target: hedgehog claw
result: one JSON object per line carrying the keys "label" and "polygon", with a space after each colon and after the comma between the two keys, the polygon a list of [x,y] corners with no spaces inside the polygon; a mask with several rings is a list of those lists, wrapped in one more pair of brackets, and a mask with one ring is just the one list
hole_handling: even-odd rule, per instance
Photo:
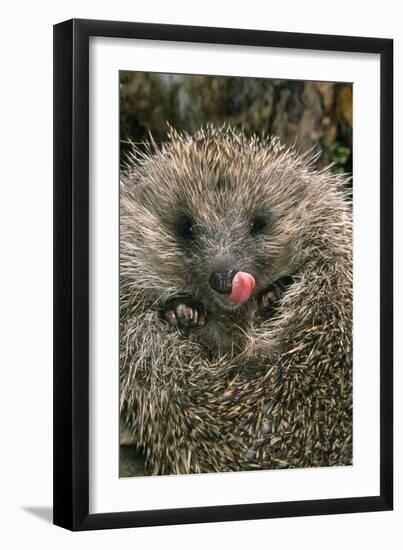
{"label": "hedgehog claw", "polygon": [[177,322],[177,319],[176,314],[174,310],[169,310],[165,312],[164,317],[165,315],[165,320],[172,326],[176,326]]}
{"label": "hedgehog claw", "polygon": [[273,311],[290,285],[294,282],[294,278],[290,276],[284,276],[271,285],[264,291],[259,295],[258,302],[260,307],[267,312]]}
{"label": "hedgehog claw", "polygon": [[202,305],[194,301],[181,298],[177,298],[167,303],[164,309],[163,314],[164,319],[172,326],[178,326],[184,328],[194,328],[205,324],[205,311]]}
{"label": "hedgehog claw", "polygon": [[271,307],[276,301],[277,297],[275,292],[274,289],[271,289],[261,295],[260,302],[261,307],[265,309]]}

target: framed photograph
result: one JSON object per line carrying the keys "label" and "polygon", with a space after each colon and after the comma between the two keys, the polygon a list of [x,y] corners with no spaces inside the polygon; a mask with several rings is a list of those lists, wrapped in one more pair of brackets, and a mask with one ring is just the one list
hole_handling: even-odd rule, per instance
{"label": "framed photograph", "polygon": [[393,41],[384,39],[72,19],[54,26],[54,524],[73,530],[81,530],[390,510],[393,506],[392,301],[392,178]]}

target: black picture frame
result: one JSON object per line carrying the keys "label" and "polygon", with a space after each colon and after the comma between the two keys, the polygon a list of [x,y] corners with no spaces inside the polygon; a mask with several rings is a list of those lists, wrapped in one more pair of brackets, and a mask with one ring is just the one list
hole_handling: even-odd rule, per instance
{"label": "black picture frame", "polygon": [[[206,522],[391,510],[393,505],[393,390],[392,367],[393,331],[393,39],[334,36],[264,31],[72,19],[54,26],[54,523],[70,530],[82,530]],[[372,496],[335,499],[234,505],[94,514],[89,513],[89,208],[89,39],[93,36],[250,46],[257,46],[381,54],[380,183],[381,222],[380,227],[381,256],[380,293],[380,493]]]}

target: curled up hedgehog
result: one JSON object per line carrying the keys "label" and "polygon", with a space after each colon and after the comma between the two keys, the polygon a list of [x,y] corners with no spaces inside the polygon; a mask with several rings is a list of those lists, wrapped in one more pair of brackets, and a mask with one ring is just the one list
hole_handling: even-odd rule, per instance
{"label": "curled up hedgehog", "polygon": [[145,150],[134,148],[121,176],[120,307],[120,370],[121,420],[137,448],[144,453],[146,470],[150,474],[175,474],[340,465],[352,464],[352,214],[346,178],[327,169],[316,171],[312,155],[281,146],[277,139],[248,138],[229,127],[215,128],[209,125],[192,135],[171,131],[168,141],[160,147],[151,142]]}

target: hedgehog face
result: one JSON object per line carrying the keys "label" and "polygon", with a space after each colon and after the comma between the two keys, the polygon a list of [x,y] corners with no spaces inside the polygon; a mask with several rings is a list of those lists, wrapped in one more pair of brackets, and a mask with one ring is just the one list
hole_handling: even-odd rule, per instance
{"label": "hedgehog face", "polygon": [[205,304],[207,308],[213,306],[229,312],[248,306],[259,291],[272,282],[272,271],[269,265],[270,259],[264,249],[264,242],[270,239],[270,229],[272,221],[271,211],[260,208],[251,211],[238,204],[238,200],[231,200],[227,193],[218,190],[214,195],[214,199],[208,201],[206,210],[203,202],[179,200],[171,211],[175,213],[172,221],[166,228],[171,232],[180,253],[181,266],[179,270],[182,276],[185,287],[190,288],[193,296]]}
{"label": "hedgehog face", "polygon": [[[179,171],[178,166],[184,159],[155,159],[144,175],[144,182],[139,188],[139,200],[145,213],[140,229],[143,233],[142,241],[149,247],[147,258],[148,269],[169,288],[175,287],[178,293],[189,294],[206,306],[207,310],[230,314],[239,310],[252,312],[256,307],[256,298],[279,278],[292,275],[294,246],[291,233],[283,229],[288,226],[281,207],[282,196],[275,188],[276,183],[275,174],[262,172],[259,162],[245,170],[240,162],[233,164],[225,159],[212,171],[206,158],[198,157],[185,170]],[[293,230],[298,234],[297,216],[293,216]]]}

